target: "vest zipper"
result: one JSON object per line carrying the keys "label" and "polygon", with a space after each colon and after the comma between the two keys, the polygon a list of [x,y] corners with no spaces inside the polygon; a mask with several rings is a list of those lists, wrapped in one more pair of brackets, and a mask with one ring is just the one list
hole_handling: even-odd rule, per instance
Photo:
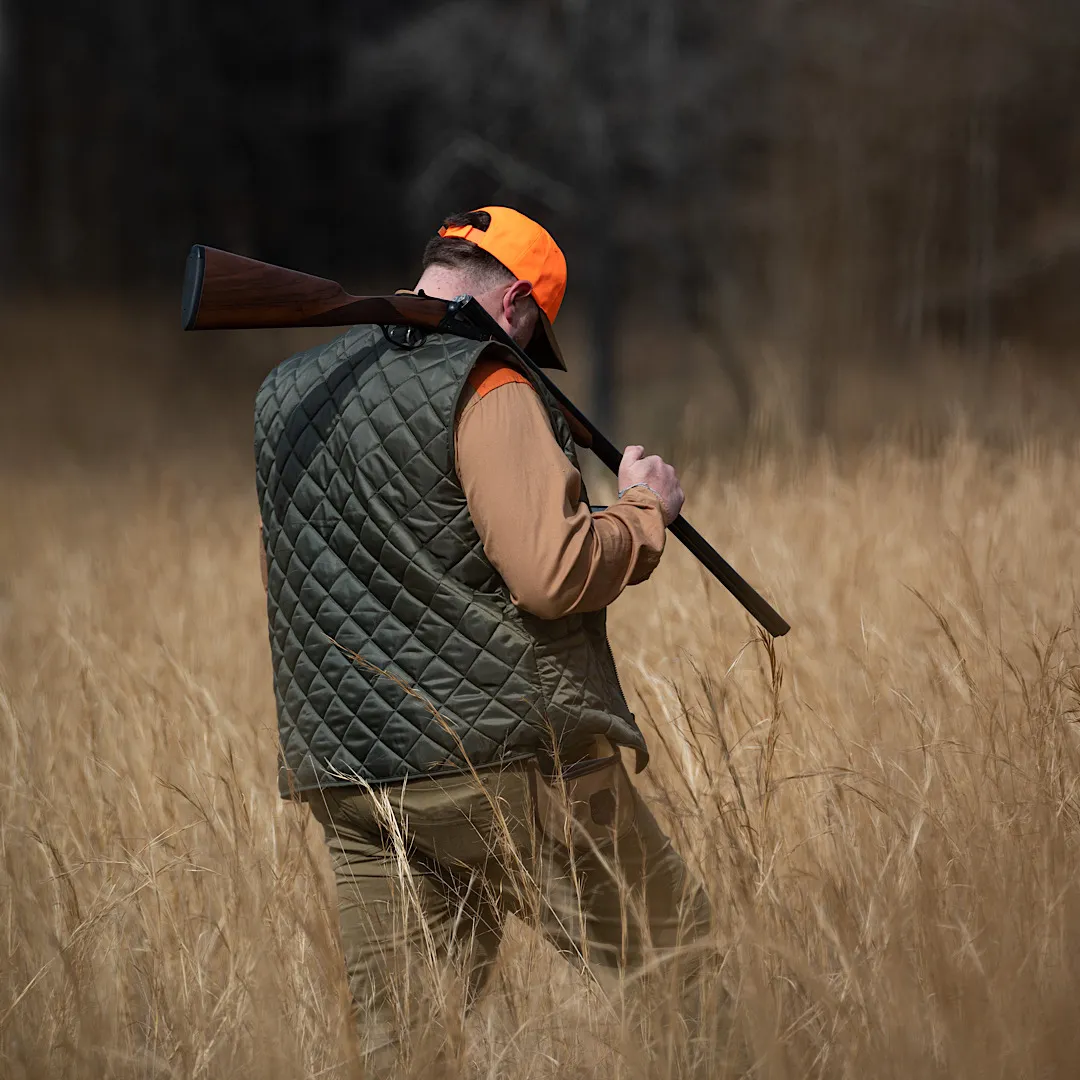
{"label": "vest zipper", "polygon": [[626,712],[631,715],[628,702],[623,689],[616,662],[610,645],[605,625],[604,639],[604,643],[607,654],[609,658],[614,679],[621,701]]}

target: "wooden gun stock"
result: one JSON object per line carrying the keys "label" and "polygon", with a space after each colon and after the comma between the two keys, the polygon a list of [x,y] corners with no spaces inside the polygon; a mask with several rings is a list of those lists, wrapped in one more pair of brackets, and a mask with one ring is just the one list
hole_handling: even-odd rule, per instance
{"label": "wooden gun stock", "polygon": [[[511,351],[548,390],[563,409],[579,443],[590,448],[617,477],[622,454],[617,449],[473,297],[460,297],[452,301],[408,294],[365,298],[347,293],[338,283],[197,244],[188,255],[182,302],[183,330],[280,328],[370,324],[414,326],[429,331],[443,331],[481,340],[494,340]],[[724,585],[770,635],[783,636],[790,626],[719,554],[681,515],[670,525],[670,530],[720,583]]]}
{"label": "wooden gun stock", "polygon": [[434,331],[446,313],[446,301],[407,295],[384,297],[360,297],[349,294],[336,282],[259,261],[214,248],[195,245],[188,255],[182,301],[182,326],[184,330],[281,328],[354,325],[358,324],[413,325]]}

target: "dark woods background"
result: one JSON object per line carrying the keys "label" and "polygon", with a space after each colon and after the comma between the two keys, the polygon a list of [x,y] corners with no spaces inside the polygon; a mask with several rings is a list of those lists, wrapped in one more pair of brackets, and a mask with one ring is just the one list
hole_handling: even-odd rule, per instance
{"label": "dark woods background", "polygon": [[411,284],[419,248],[446,211],[508,201],[539,217],[562,243],[571,263],[568,309],[580,316],[581,344],[593,357],[592,405],[610,423],[623,326],[646,310],[663,331],[706,351],[743,418],[752,414],[759,389],[747,343],[766,341],[805,360],[803,424],[823,427],[833,374],[846,356],[902,371],[930,348],[948,347],[985,367],[1006,347],[1026,349],[1048,362],[1067,354],[1080,327],[1080,5],[1073,0],[537,0],[405,4],[311,0],[304,4],[172,0],[1,4],[3,127],[0,157],[3,271],[9,286],[22,290],[177,288],[185,251],[196,240],[379,289]]}

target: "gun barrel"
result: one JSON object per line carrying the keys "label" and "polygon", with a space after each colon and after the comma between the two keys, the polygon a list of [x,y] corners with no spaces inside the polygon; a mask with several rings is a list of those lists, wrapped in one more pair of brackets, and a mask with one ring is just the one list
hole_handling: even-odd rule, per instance
{"label": "gun barrel", "polygon": [[[669,525],[669,530],[714,577],[729,591],[768,633],[776,638],[789,633],[790,625],[719,553],[681,514]],[[587,445],[612,474],[618,477],[622,453],[532,360],[504,334],[505,342],[533,371],[544,383],[563,409],[571,423],[575,423],[588,435]],[[493,322],[482,309],[476,312],[474,308],[469,311],[475,319]],[[491,330],[493,338],[501,328],[496,324]]]}
{"label": "gun barrel", "polygon": [[[622,455],[618,449],[509,335],[495,319],[472,297],[465,302],[452,304],[449,318],[452,322],[459,317],[491,339],[499,342],[516,355],[546,387],[565,413],[572,426],[578,426],[589,437],[586,445],[613,474],[618,476]],[[730,565],[681,514],[669,525],[669,530],[720,583],[729,591],[769,634],[779,638],[789,632],[790,626],[760,594],[733,569]]]}

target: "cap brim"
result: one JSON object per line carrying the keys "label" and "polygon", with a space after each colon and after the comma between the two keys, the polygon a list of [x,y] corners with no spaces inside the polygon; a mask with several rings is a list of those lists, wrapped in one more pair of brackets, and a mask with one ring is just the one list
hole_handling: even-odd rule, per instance
{"label": "cap brim", "polygon": [[539,317],[537,326],[526,350],[529,356],[542,368],[554,369],[566,371],[566,365],[551,324],[543,310],[537,307]]}

